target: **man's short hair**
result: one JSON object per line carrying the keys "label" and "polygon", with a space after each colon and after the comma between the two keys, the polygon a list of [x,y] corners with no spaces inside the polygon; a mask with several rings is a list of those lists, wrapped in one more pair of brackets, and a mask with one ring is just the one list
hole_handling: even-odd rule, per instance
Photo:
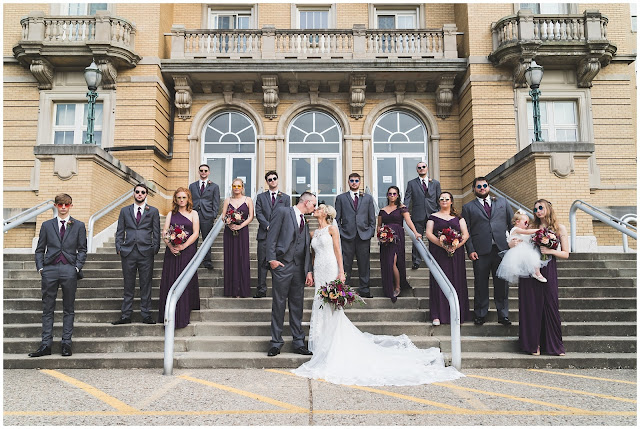
{"label": "man's short hair", "polygon": [[317,198],[316,197],[312,192],[306,191],[302,193],[299,200],[302,201],[306,201],[311,200],[312,196],[313,198]]}
{"label": "man's short hair", "polygon": [[360,180],[361,176],[358,173],[355,172],[351,173],[348,177],[349,179],[354,178],[359,178]]}
{"label": "man's short hair", "polygon": [[479,176],[474,179],[472,186],[472,188],[475,188],[476,184],[480,181],[484,181],[488,183],[490,185],[486,177],[482,176]]}
{"label": "man's short hair", "polygon": [[57,195],[56,195],[54,200],[55,204],[72,204],[72,197],[69,195],[65,193],[61,193]]}
{"label": "man's short hair", "polygon": [[428,163],[425,161],[420,161],[415,165],[417,166],[423,163],[425,164],[425,167],[426,165],[428,169]]}
{"label": "man's short hair", "polygon": [[148,188],[145,184],[141,183],[137,183],[134,188],[134,193],[136,189],[140,187],[141,188],[145,189],[145,190],[147,194],[149,193],[149,189]]}
{"label": "man's short hair", "polygon": [[210,168],[209,165],[205,163],[206,164],[203,164],[199,165],[198,169],[200,169],[202,167],[207,167],[207,168],[210,172]]}
{"label": "man's short hair", "polygon": [[272,170],[271,170],[267,172],[264,177],[266,182],[268,177],[274,175],[278,178],[278,173],[276,171]]}

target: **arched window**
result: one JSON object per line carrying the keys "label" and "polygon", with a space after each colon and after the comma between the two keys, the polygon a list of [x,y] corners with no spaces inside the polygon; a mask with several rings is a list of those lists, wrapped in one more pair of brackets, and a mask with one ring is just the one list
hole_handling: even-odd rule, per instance
{"label": "arched window", "polygon": [[404,111],[391,111],[382,115],[376,122],[373,129],[373,160],[374,194],[378,196],[378,203],[382,206],[386,206],[386,192],[389,186],[394,185],[399,186],[403,198],[405,188],[408,181],[417,176],[416,165],[421,161],[428,161],[427,152],[427,132],[424,123],[414,115]]}
{"label": "arched window", "polygon": [[228,111],[216,115],[204,126],[202,140],[203,162],[209,164],[211,171],[210,180],[218,184],[221,190],[221,197],[227,196],[231,193],[228,188],[235,177],[241,177],[245,182],[246,195],[255,195],[255,175],[256,129],[251,119],[240,112]]}

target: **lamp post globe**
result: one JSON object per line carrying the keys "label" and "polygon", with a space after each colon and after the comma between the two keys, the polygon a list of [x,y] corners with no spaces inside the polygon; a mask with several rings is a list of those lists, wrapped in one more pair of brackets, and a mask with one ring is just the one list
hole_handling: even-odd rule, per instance
{"label": "lamp post globe", "polygon": [[531,97],[532,101],[533,115],[534,141],[539,142],[544,141],[542,138],[542,134],[540,116],[539,98],[541,93],[539,87],[543,76],[544,68],[532,60],[530,65],[525,72],[525,78],[528,85],[531,89],[529,93]]}
{"label": "lamp post globe", "polygon": [[102,73],[93,60],[92,62],[84,71],[84,77],[89,90],[87,93],[88,102],[87,115],[87,129],[86,138],[84,142],[86,144],[95,144],[94,135],[95,104],[98,94],[96,91],[102,80]]}

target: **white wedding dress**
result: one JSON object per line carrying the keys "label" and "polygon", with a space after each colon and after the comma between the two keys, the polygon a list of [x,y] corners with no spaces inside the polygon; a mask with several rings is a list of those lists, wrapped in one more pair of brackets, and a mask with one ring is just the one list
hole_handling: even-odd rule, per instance
{"label": "white wedding dress", "polygon": [[[316,294],[313,302],[308,347],[313,353],[312,359],[291,372],[297,375],[309,378],[325,380],[336,384],[370,386],[399,386],[416,385],[453,380],[464,376],[452,367],[445,367],[442,355],[438,348],[418,349],[406,335],[395,336],[377,335],[362,332],[352,324],[342,309],[334,310],[332,305],[326,304],[320,309],[322,301]],[[315,254],[314,267],[315,290],[338,277],[338,267],[333,248],[332,238],[329,232],[329,226],[315,231],[311,244]]]}

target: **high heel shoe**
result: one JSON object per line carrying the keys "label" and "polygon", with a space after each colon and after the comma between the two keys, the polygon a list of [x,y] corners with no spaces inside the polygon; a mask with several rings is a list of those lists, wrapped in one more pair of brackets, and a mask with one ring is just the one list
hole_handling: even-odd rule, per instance
{"label": "high heel shoe", "polygon": [[394,297],[398,297],[400,295],[401,291],[400,289],[396,289],[398,290],[394,290],[393,295]]}
{"label": "high heel shoe", "polygon": [[435,326],[439,326],[441,324],[439,319],[435,319],[432,321],[432,325]]}
{"label": "high heel shoe", "polygon": [[530,354],[534,356],[539,356],[540,354],[540,347],[538,347],[536,352],[532,353]]}
{"label": "high heel shoe", "polygon": [[545,283],[547,282],[547,279],[543,276],[540,274],[534,274],[532,277],[536,279],[540,282]]}

